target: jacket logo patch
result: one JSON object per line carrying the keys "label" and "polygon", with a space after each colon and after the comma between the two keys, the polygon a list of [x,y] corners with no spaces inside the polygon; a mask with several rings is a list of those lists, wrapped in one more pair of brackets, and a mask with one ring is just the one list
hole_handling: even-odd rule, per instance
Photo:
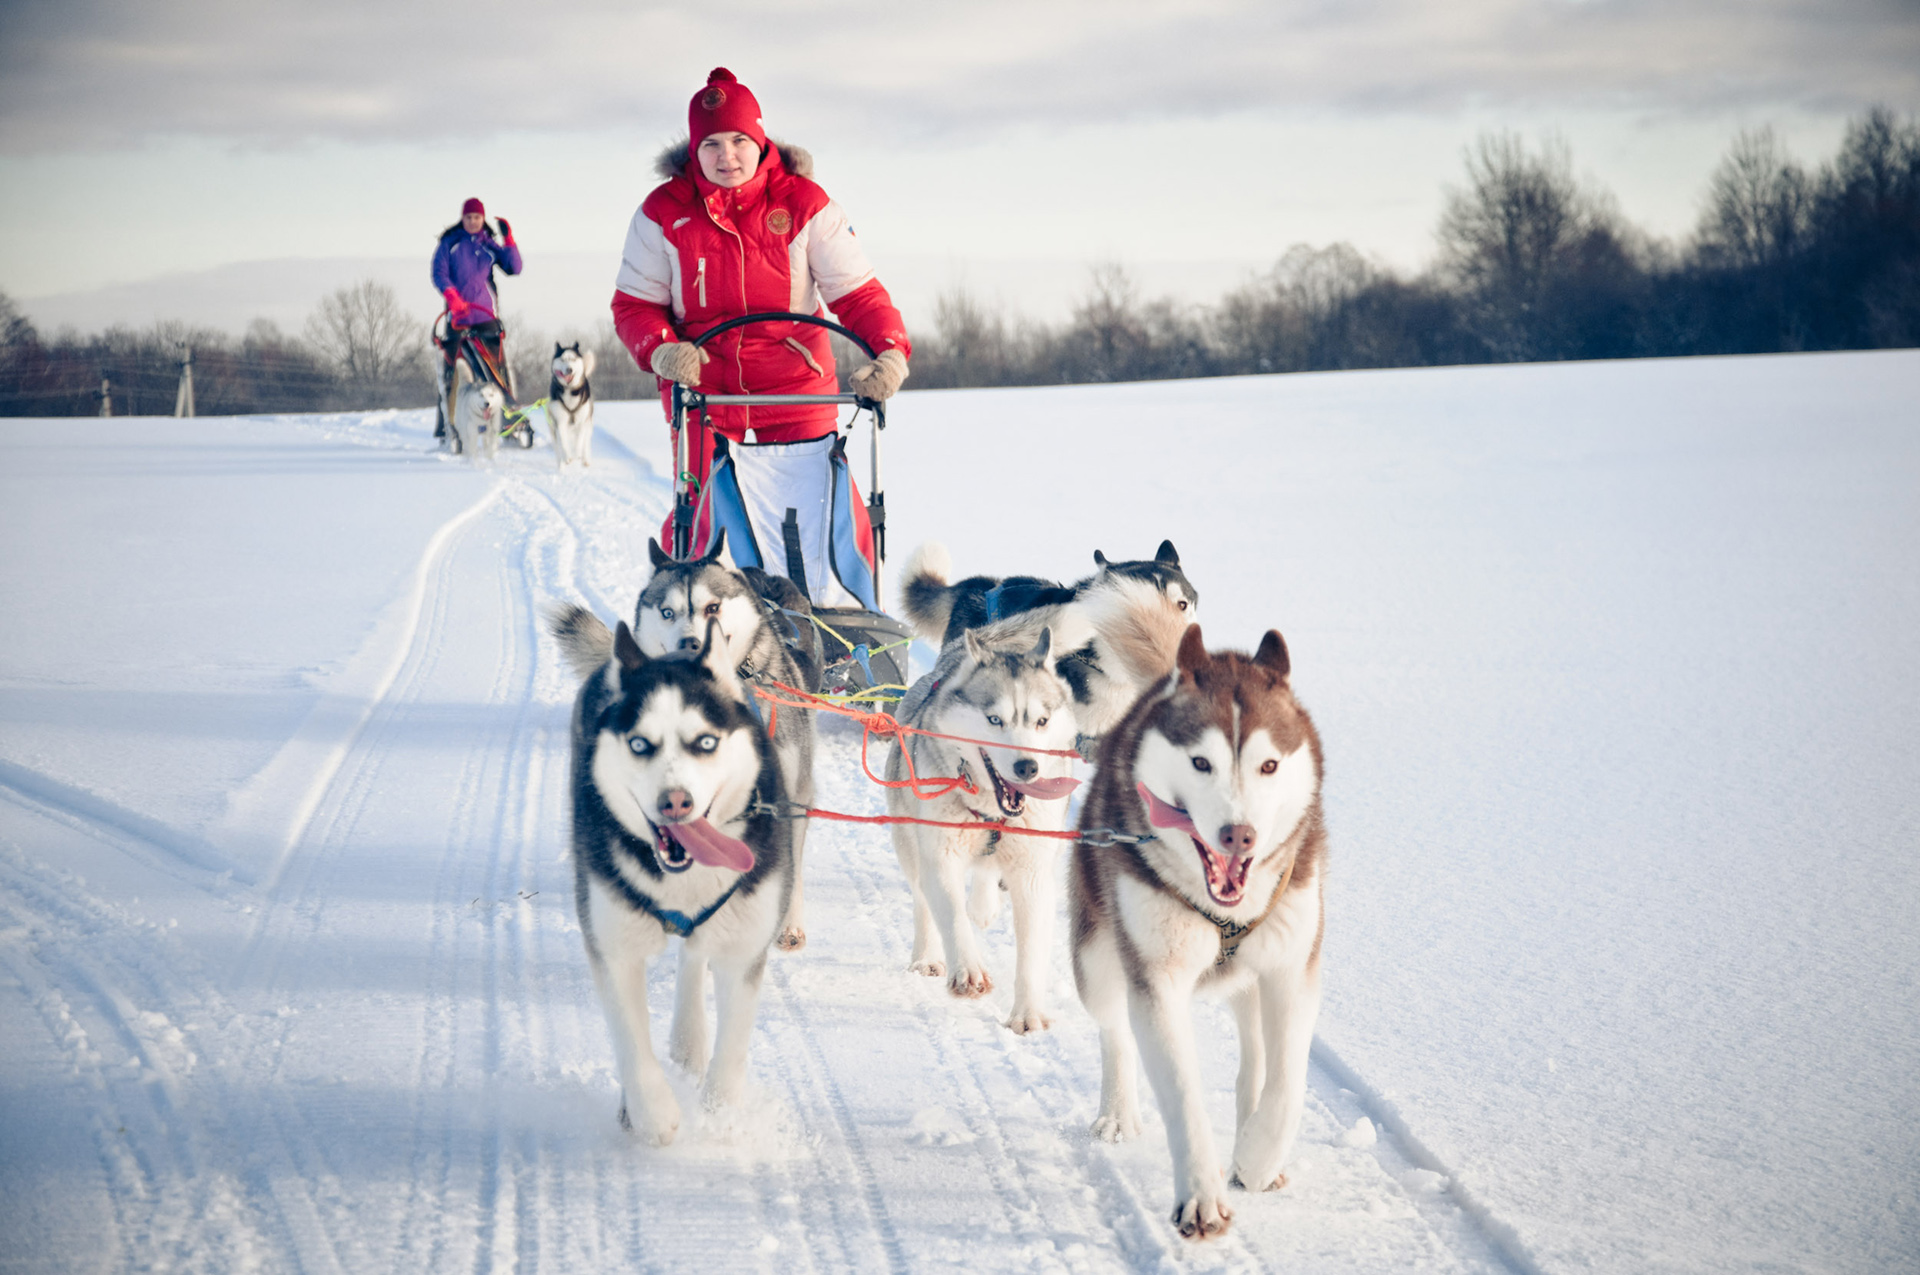
{"label": "jacket logo patch", "polygon": [[791,214],[785,209],[775,209],[769,215],[767,221],[768,228],[773,234],[782,235],[788,232],[792,224]]}
{"label": "jacket logo patch", "polygon": [[671,229],[676,230],[691,221],[692,217],[682,217],[673,222]]}

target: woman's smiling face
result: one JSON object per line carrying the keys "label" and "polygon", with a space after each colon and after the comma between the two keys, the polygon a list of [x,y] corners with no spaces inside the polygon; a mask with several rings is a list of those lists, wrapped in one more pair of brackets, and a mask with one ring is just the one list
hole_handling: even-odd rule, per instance
{"label": "woman's smiling face", "polygon": [[704,176],[715,185],[725,188],[738,187],[751,178],[757,169],[761,156],[760,146],[748,135],[738,132],[712,134],[701,141],[696,152]]}

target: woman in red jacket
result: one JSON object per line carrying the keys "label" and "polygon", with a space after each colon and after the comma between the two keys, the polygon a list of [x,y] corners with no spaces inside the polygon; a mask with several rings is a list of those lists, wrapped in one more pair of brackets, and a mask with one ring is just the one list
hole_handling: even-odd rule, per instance
{"label": "woman in red jacket", "polygon": [[[630,224],[612,305],[616,331],[635,359],[657,376],[715,393],[835,393],[839,387],[825,329],[798,323],[761,323],[734,329],[696,349],[691,340],[727,319],[770,310],[820,315],[823,305],[877,353],[849,376],[853,391],[876,400],[891,397],[906,377],[910,344],[900,315],[866,259],[842,209],[810,177],[811,157],[797,147],[769,142],[754,95],[721,67],[689,104],[689,144],[671,148],[660,161],[664,183],[647,196]],[[825,405],[715,407],[689,440],[690,469],[706,491],[716,433],[726,439],[758,545],[740,545],[737,519],[729,543],[736,560],[787,575],[778,532],[786,509],[795,509],[815,601],[845,605],[849,584],[832,555],[834,504],[829,456],[836,438],[836,408]],[[709,518],[695,528],[694,552],[707,545]],[[870,533],[860,551],[871,570]],[[864,510],[855,498],[852,511],[864,526]]]}

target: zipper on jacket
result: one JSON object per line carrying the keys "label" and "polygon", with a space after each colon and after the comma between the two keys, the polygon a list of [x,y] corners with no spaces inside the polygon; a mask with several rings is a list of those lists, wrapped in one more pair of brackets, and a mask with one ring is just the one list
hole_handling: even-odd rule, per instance
{"label": "zipper on jacket", "polygon": [[706,257],[698,257],[696,278],[698,302],[703,309],[707,305],[706,290]]}

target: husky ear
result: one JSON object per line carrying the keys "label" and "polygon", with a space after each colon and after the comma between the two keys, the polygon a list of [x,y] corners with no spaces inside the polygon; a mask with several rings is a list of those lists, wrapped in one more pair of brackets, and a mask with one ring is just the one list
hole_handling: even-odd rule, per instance
{"label": "husky ear", "polygon": [[632,670],[642,667],[646,662],[646,657],[637,643],[630,628],[625,621],[620,620],[616,629],[614,647],[615,655],[623,669]]}
{"label": "husky ear", "polygon": [[1188,626],[1181,639],[1177,654],[1177,669],[1184,674],[1191,674],[1210,664],[1211,660],[1205,648],[1200,626],[1196,623]]}
{"label": "husky ear", "polygon": [[556,341],[554,347],[554,358],[558,358],[563,353],[564,348],[560,343]]}
{"label": "husky ear", "polygon": [[1026,655],[1026,660],[1036,665],[1044,665],[1051,650],[1052,642],[1051,626],[1043,627],[1034,647]]}
{"label": "husky ear", "polygon": [[963,638],[968,655],[977,663],[985,663],[990,657],[991,651],[980,639],[974,629],[965,629],[963,633]]}
{"label": "husky ear", "polygon": [[706,565],[721,561],[730,566],[732,560],[726,557],[726,528],[720,527],[715,529],[713,540],[709,548],[698,560],[699,565]]}
{"label": "husky ear", "polygon": [[1102,551],[1095,549],[1093,556],[1096,566],[1104,569],[1110,565],[1109,561],[1105,556]]}
{"label": "husky ear", "polygon": [[648,543],[648,550],[652,566],[657,570],[673,560],[671,556],[660,545],[657,539],[649,538]]}
{"label": "husky ear", "polygon": [[1290,658],[1284,639],[1278,630],[1269,630],[1263,637],[1253,660],[1255,664],[1268,668],[1284,680],[1290,674]]}
{"label": "husky ear", "polygon": [[1156,563],[1178,566],[1179,562],[1177,551],[1170,539],[1163,539],[1157,551],[1155,559]]}
{"label": "husky ear", "polygon": [[732,686],[737,684],[738,674],[730,659],[726,645],[719,630],[717,619],[708,619],[698,660],[715,680],[723,685]]}

